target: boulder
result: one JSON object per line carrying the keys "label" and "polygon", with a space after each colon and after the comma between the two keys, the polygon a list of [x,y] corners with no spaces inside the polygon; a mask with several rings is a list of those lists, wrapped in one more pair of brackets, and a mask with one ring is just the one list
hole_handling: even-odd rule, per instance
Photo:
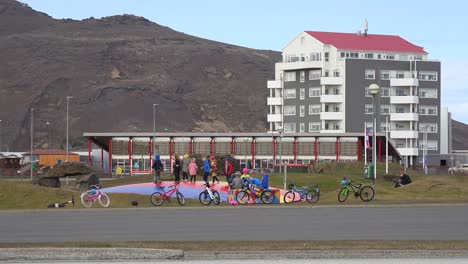
{"label": "boulder", "polygon": [[96,185],[99,184],[99,179],[94,173],[90,173],[88,174],[79,176],[76,180],[76,185],[77,183],[78,189],[82,192],[83,192],[90,189],[92,185]]}
{"label": "boulder", "polygon": [[43,172],[40,178],[57,177],[75,176],[92,173],[92,169],[86,165],[82,163],[76,162],[63,162],[47,168],[43,168]]}
{"label": "boulder", "polygon": [[60,188],[61,186],[59,177],[48,177],[46,178],[39,178],[38,182],[39,186],[47,187],[52,188]]}

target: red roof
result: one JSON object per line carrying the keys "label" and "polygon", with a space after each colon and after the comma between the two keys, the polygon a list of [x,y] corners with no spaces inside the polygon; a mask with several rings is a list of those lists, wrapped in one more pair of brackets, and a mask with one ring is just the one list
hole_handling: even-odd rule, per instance
{"label": "red roof", "polygon": [[[38,150],[33,150],[33,155],[66,155],[66,151],[61,149],[36,149]],[[69,155],[78,155],[78,154],[70,152],[69,151]],[[30,155],[30,152],[26,153],[23,155]]]}
{"label": "red roof", "polygon": [[376,34],[359,35],[356,33],[342,33],[328,32],[304,31],[308,34],[324,44],[331,45],[339,49],[352,50],[375,51],[397,52],[416,53],[422,53],[427,54],[423,47],[417,46],[398,36],[390,35],[374,35]]}

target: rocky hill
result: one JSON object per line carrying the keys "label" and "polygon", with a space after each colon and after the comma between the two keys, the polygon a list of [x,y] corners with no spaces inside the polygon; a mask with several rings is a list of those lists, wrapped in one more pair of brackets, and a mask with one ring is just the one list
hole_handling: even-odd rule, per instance
{"label": "rocky hill", "polygon": [[46,123],[50,121],[51,147],[58,147],[64,143],[66,127],[66,96],[74,96],[70,101],[70,138],[74,145],[80,144],[83,132],[153,131],[153,103],[159,104],[156,110],[157,131],[235,131],[266,131],[267,100],[266,80],[274,78],[274,63],[280,59],[280,52],[250,49],[195,37],[159,25],[144,18],[131,15],[120,15],[100,19],[70,20],[56,20],[14,0],[0,0],[0,114],[3,143],[13,150],[25,150],[29,147],[30,109],[34,107],[34,136],[38,148],[47,146],[48,130]]}

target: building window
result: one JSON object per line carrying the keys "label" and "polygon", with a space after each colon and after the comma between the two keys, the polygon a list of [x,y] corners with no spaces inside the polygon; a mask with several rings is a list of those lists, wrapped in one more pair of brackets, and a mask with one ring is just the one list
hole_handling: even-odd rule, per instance
{"label": "building window", "polygon": [[310,122],[309,125],[309,132],[319,132],[321,129],[321,123],[319,122]]}
{"label": "building window", "polygon": [[321,61],[321,53],[310,53],[310,61]]}
{"label": "building window", "polygon": [[300,123],[300,131],[298,132],[302,133],[305,133],[305,123]]}
{"label": "building window", "polygon": [[381,94],[381,97],[389,97],[390,95],[390,88],[386,87],[382,87],[380,90]]}
{"label": "building window", "polygon": [[325,52],[325,61],[328,62],[329,60],[329,53],[327,52]]}
{"label": "building window", "polygon": [[304,117],[305,115],[305,105],[300,105],[300,117]]}
{"label": "building window", "polygon": [[309,80],[317,80],[321,78],[321,70],[310,70],[309,73]]}
{"label": "building window", "polygon": [[382,115],[386,115],[390,114],[390,105],[381,105],[381,113]]}
{"label": "building window", "polygon": [[300,88],[300,100],[304,100],[305,98],[305,88]]}
{"label": "building window", "polygon": [[[427,140],[427,150],[438,150],[438,141],[436,140]],[[425,140],[421,140],[423,139],[419,140],[419,148],[420,150],[424,150]]]}
{"label": "building window", "polygon": [[425,132],[430,133],[437,133],[437,127],[438,129],[437,123],[419,123],[419,132],[421,133]]}
{"label": "building window", "polygon": [[397,79],[401,79],[405,78],[405,73],[401,71],[397,71],[396,73],[395,71],[395,78]]}
{"label": "building window", "polygon": [[374,54],[372,53],[365,53],[365,58],[369,59],[373,59],[374,58]]}
{"label": "building window", "polygon": [[389,80],[390,78],[390,71],[386,70],[382,70],[384,71],[381,71],[381,80]]}
{"label": "building window", "polygon": [[317,104],[313,105],[309,105],[309,115],[313,115],[320,114],[321,110],[321,106],[320,104]]}
{"label": "building window", "polygon": [[296,98],[296,89],[284,89],[284,99],[292,99]]}
{"label": "building window", "polygon": [[427,88],[419,88],[419,96],[422,98],[437,98],[437,89]]}
{"label": "building window", "polygon": [[285,82],[292,82],[296,81],[296,72],[285,72]]}
{"label": "building window", "polygon": [[375,79],[375,70],[371,69],[366,69],[365,72],[365,79]]}
{"label": "building window", "polygon": [[300,43],[302,46],[305,42],[305,38],[303,35],[300,39]]}
{"label": "building window", "polygon": [[345,52],[341,52],[340,55],[341,58],[344,58],[345,56]]}
{"label": "building window", "polygon": [[366,104],[365,107],[365,114],[373,114],[373,105],[371,104]]}
{"label": "building window", "polygon": [[359,53],[350,53],[350,58],[359,58]]}
{"label": "building window", "polygon": [[287,133],[295,133],[296,131],[296,124],[294,123],[284,123],[284,132]]}
{"label": "building window", "polygon": [[428,81],[437,81],[437,72],[421,71],[419,73],[419,80]]}
{"label": "building window", "polygon": [[387,130],[387,123],[385,122],[381,122],[380,125],[380,132],[386,132]]}
{"label": "building window", "polygon": [[338,69],[336,69],[336,71],[335,69],[333,73],[334,75],[332,76],[336,77],[339,77],[340,75],[340,73]]}
{"label": "building window", "polygon": [[315,87],[313,88],[309,88],[309,97],[320,97],[321,92],[321,88]]}
{"label": "building window", "polygon": [[329,77],[329,72],[330,71],[326,70],[324,72],[324,77]]}
{"label": "building window", "polygon": [[395,58],[395,54],[387,54],[386,58],[389,60],[394,60]]}
{"label": "building window", "polygon": [[300,82],[305,82],[305,71],[300,71]]}
{"label": "building window", "polygon": [[284,116],[295,116],[296,114],[296,106],[294,105],[287,105],[289,106],[284,106]]}
{"label": "building window", "polygon": [[369,131],[371,134],[373,130],[372,131],[373,126],[373,122],[365,122],[365,128],[370,130]]}
{"label": "building window", "polygon": [[437,106],[420,106],[419,109],[419,114],[422,115],[437,115]]}

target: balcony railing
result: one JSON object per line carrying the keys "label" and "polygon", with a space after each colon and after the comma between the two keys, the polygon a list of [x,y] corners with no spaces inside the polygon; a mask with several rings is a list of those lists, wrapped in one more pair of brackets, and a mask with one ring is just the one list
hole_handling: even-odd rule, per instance
{"label": "balcony railing", "polygon": [[267,105],[281,105],[282,103],[282,98],[280,97],[268,97],[267,100]]}

